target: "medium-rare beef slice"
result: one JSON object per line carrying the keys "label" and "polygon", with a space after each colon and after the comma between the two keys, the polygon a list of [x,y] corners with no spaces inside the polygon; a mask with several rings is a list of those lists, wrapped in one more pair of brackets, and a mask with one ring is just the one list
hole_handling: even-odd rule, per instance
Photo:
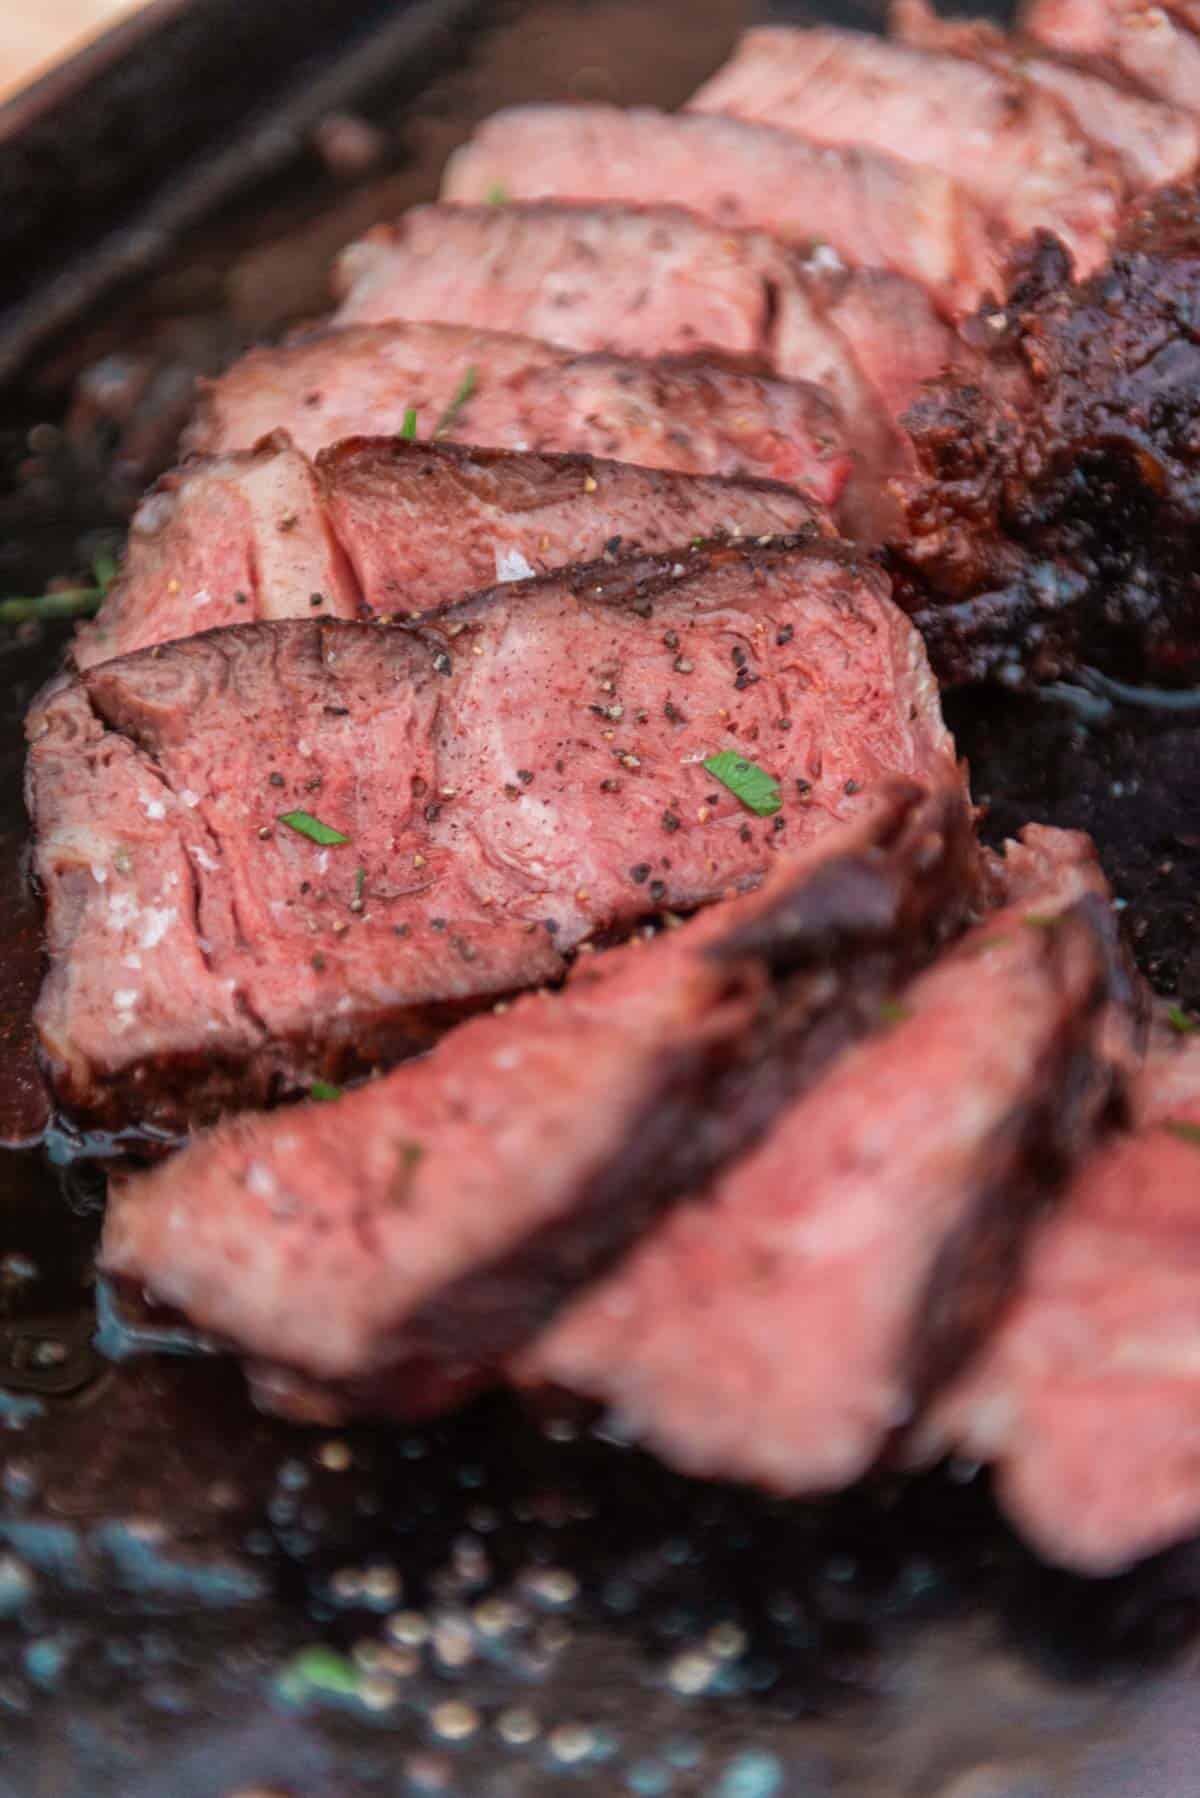
{"label": "medium-rare beef slice", "polygon": [[230,623],[307,614],[316,595],[324,615],[351,618],[359,615],[358,594],[352,573],[330,529],[320,487],[311,465],[284,437],[275,437],[247,451],[187,463],[158,481],[133,518],[122,570],[95,619],[80,625],[73,644],[74,661],[82,668],[162,641]]}
{"label": "medium-rare beef slice", "polygon": [[746,32],[730,61],[693,96],[692,109],[726,113],[798,131],[808,138],[838,144],[858,144],[947,171],[1001,222],[1014,244],[1040,229],[1054,231],[1069,246],[1079,269],[1088,273],[1101,262],[1118,223],[1122,184],[1115,168],[1095,152],[1058,99],[1028,81],[965,57],[889,42],[868,34],[825,27],[809,30],[767,26]]}
{"label": "medium-rare beef slice", "polygon": [[316,468],[331,522],[359,582],[366,611],[372,614],[415,614],[476,589],[618,554],[662,551],[700,539],[755,538],[802,533],[834,534],[827,515],[800,493],[782,484],[693,477],[585,456],[472,449],[455,445],[424,445],[395,438],[347,440],[319,455]]}
{"label": "medium-rare beef slice", "polygon": [[[270,617],[417,615],[480,588],[624,551],[659,550],[699,539],[833,531],[826,515],[798,492],[782,485],[699,479],[582,456],[484,450],[395,439],[351,439],[320,455],[315,471],[279,433],[250,454],[191,461],[157,489],[135,519],[122,573],[97,616],[76,637],[75,660],[82,667],[204,629]],[[273,476],[275,465],[295,477],[308,505],[290,505],[288,485]]]}
{"label": "medium-rare beef slice", "polygon": [[1035,40],[1064,53],[1094,59],[1101,73],[1106,63],[1150,94],[1194,114],[1200,113],[1200,11],[1177,4],[1164,7],[1141,0],[1034,0],[1024,14],[1024,28]]}
{"label": "medium-rare beef slice", "polygon": [[1101,154],[1113,156],[1131,193],[1183,180],[1195,168],[1200,152],[1200,125],[1185,110],[1148,98],[1114,72],[1110,79],[1080,63],[1010,35],[986,19],[943,19],[926,0],[895,0],[890,12],[893,27],[906,42],[932,50],[947,50],[979,60],[1014,79],[1026,81],[1052,95],[1066,108],[1076,126]]}
{"label": "medium-rare beef slice", "polygon": [[[414,208],[395,226],[381,227],[343,253],[338,278],[344,300],[336,322],[344,325],[435,318],[486,328],[521,331],[581,350],[648,356],[715,351],[752,360],[786,378],[812,380],[827,388],[839,408],[849,438],[877,463],[901,453],[880,396],[865,377],[854,340],[827,316],[828,294],[822,272],[762,233],[724,229],[678,209],[536,202],[499,206]],[[953,339],[914,285],[911,305],[924,305],[929,315],[928,341],[936,347],[925,376],[941,369]]]}
{"label": "medium-rare beef slice", "polygon": [[104,1267],[254,1358],[259,1395],[270,1404],[314,1409],[305,1381],[335,1382],[323,1407],[434,1410],[496,1371],[584,1279],[603,1267],[662,1207],[760,1134],[781,1104],[870,1022],[893,985],[956,927],[978,894],[968,801],[960,783],[930,793],[905,783],[885,793],[872,812],[779,866],[765,888],[652,939],[581,959],[564,992],[521,999],[504,1012],[463,1024],[429,1055],[335,1102],[227,1121],[156,1172],[114,1189],[103,1247]]}
{"label": "medium-rare beef slice", "polygon": [[1074,287],[1061,251],[1047,242],[1004,309],[978,319],[975,334],[988,353],[972,379],[935,382],[908,415],[920,472],[895,484],[905,517],[893,558],[943,679],[975,678],[1000,669],[1051,677],[1082,661],[1176,679],[1200,666],[1200,469],[1196,449],[1200,402],[1200,342],[1191,322],[1200,303],[1200,199],[1195,188],[1161,190],[1130,216],[1106,271]]}
{"label": "medium-rare beef slice", "polygon": [[[60,1098],[83,1113],[165,1122],[401,1055],[455,1009],[558,976],[576,944],[665,908],[695,906],[760,877],[771,863],[865,806],[886,773],[938,774],[953,758],[921,640],[888,596],[886,577],[839,545],[817,539],[605,562],[498,588],[404,626],[312,619],[220,629],[101,665],[50,691],[30,714],[29,788],[38,877],[46,894],[50,967],[36,1015],[40,1039]],[[726,750],[778,779],[780,807],[756,816],[703,763]],[[280,821],[298,811],[348,840],[322,843]]]}
{"label": "medium-rare beef slice", "polygon": [[1109,1576],[1200,1526],[1200,1402],[1200,1053],[1194,1040],[1155,1046],[1135,1090],[1134,1131],[1111,1138],[1088,1162],[1034,1240],[1018,1295],[993,1338],[917,1432],[914,1459],[951,1451],[994,1465],[998,1497],[1019,1528],[1047,1558],[1083,1573]]}
{"label": "medium-rare beef slice", "polygon": [[693,1201],[678,1207],[606,1281],[567,1310],[520,1362],[519,1379],[557,1384],[605,1401],[619,1429],[689,1473],[735,1477],[785,1494],[832,1489],[852,1481],[872,1465],[920,1400],[954,1371],[989,1322],[1012,1280],[1025,1225],[1088,1138],[1115,1085],[1113,1013],[1123,984],[1100,874],[1069,839],[1061,862],[1015,906],[996,911],[878,1013],[878,1028],[781,1116],[760,1146]]}
{"label": "medium-rare beef slice", "polygon": [[398,435],[415,412],[418,436],[427,440],[442,435],[490,448],[547,452],[581,451],[644,466],[695,474],[777,479],[801,488],[826,507],[835,504],[851,470],[844,429],[828,396],[809,382],[785,382],[713,361],[668,358],[653,363],[602,354],[580,354],[524,337],[454,325],[412,322],[305,334],[282,346],[251,351],[215,382],[206,384],[185,444],[195,452],[220,453],[250,445],[281,426],[309,456],[349,436]]}
{"label": "medium-rare beef slice", "polygon": [[850,265],[892,269],[920,284],[951,312],[968,311],[986,289],[998,286],[997,232],[977,204],[946,174],[864,148],[809,143],[793,133],[718,115],[664,113],[648,108],[624,110],[609,106],[531,105],[504,109],[483,122],[471,140],[451,157],[442,182],[443,201],[482,203],[498,188],[509,200],[558,199],[682,205],[722,225],[757,228],[798,246],[828,245]]}

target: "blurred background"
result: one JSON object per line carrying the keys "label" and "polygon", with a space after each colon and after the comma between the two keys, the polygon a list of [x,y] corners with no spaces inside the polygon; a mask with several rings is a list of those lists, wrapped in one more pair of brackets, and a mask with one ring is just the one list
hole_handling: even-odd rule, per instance
{"label": "blurred background", "polygon": [[0,17],[0,100],[13,94],[62,55],[81,46],[99,32],[138,10],[145,0],[8,0]]}

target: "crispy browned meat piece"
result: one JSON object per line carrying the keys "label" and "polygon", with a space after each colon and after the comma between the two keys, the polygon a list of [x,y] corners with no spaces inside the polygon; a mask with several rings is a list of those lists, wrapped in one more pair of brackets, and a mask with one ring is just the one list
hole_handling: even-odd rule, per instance
{"label": "crispy browned meat piece", "polygon": [[1200,344],[1194,326],[1200,299],[1200,196],[1189,188],[1161,190],[1131,215],[1106,270],[1075,288],[1061,251],[1047,240],[1004,308],[982,316],[974,331],[986,355],[969,379],[948,377],[932,386],[907,415],[920,472],[895,484],[905,519],[893,556],[942,678],[967,679],[995,672],[1046,678],[1088,661],[1176,681],[1200,669],[1200,460]]}
{"label": "crispy browned meat piece", "polygon": [[[867,819],[830,835],[778,869],[766,888],[651,940],[584,959],[562,994],[519,1000],[508,1012],[465,1024],[428,1056],[336,1102],[228,1121],[160,1170],[115,1191],[104,1242],[104,1265],[256,1359],[259,1394],[276,1405],[432,1410],[456,1398],[535,1332],[561,1301],[638,1235],[656,1212],[761,1133],[781,1104],[870,1023],[892,986],[958,924],[976,894],[976,861],[964,791],[957,783],[927,798],[918,787],[894,788]],[[306,1380],[335,1383],[314,1395]]]}

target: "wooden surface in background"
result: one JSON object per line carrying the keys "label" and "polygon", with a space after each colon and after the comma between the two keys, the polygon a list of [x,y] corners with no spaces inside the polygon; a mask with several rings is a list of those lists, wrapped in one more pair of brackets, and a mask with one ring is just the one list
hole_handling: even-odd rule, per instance
{"label": "wooden surface in background", "polygon": [[144,0],[0,0],[0,100],[16,92],[53,64],[111,26],[138,11]]}

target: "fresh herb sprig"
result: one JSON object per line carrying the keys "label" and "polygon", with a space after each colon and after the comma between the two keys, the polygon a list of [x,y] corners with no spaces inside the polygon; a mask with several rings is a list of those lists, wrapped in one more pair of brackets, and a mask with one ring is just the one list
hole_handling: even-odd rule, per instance
{"label": "fresh herb sprig", "polygon": [[759,816],[770,816],[780,811],[782,800],[778,782],[767,771],[733,751],[721,751],[707,758],[703,764],[704,769],[729,790],[749,810]]}
{"label": "fresh herb sprig", "polygon": [[0,598],[0,624],[20,624],[28,621],[92,616],[98,610],[118,573],[117,562],[108,552],[100,552],[93,558],[92,567],[94,586],[50,592],[37,596]]}
{"label": "fresh herb sprig", "polygon": [[456,424],[461,413],[476,391],[478,383],[478,368],[474,365],[469,365],[459,386],[438,422],[433,433],[434,440],[442,438],[450,432]]}

